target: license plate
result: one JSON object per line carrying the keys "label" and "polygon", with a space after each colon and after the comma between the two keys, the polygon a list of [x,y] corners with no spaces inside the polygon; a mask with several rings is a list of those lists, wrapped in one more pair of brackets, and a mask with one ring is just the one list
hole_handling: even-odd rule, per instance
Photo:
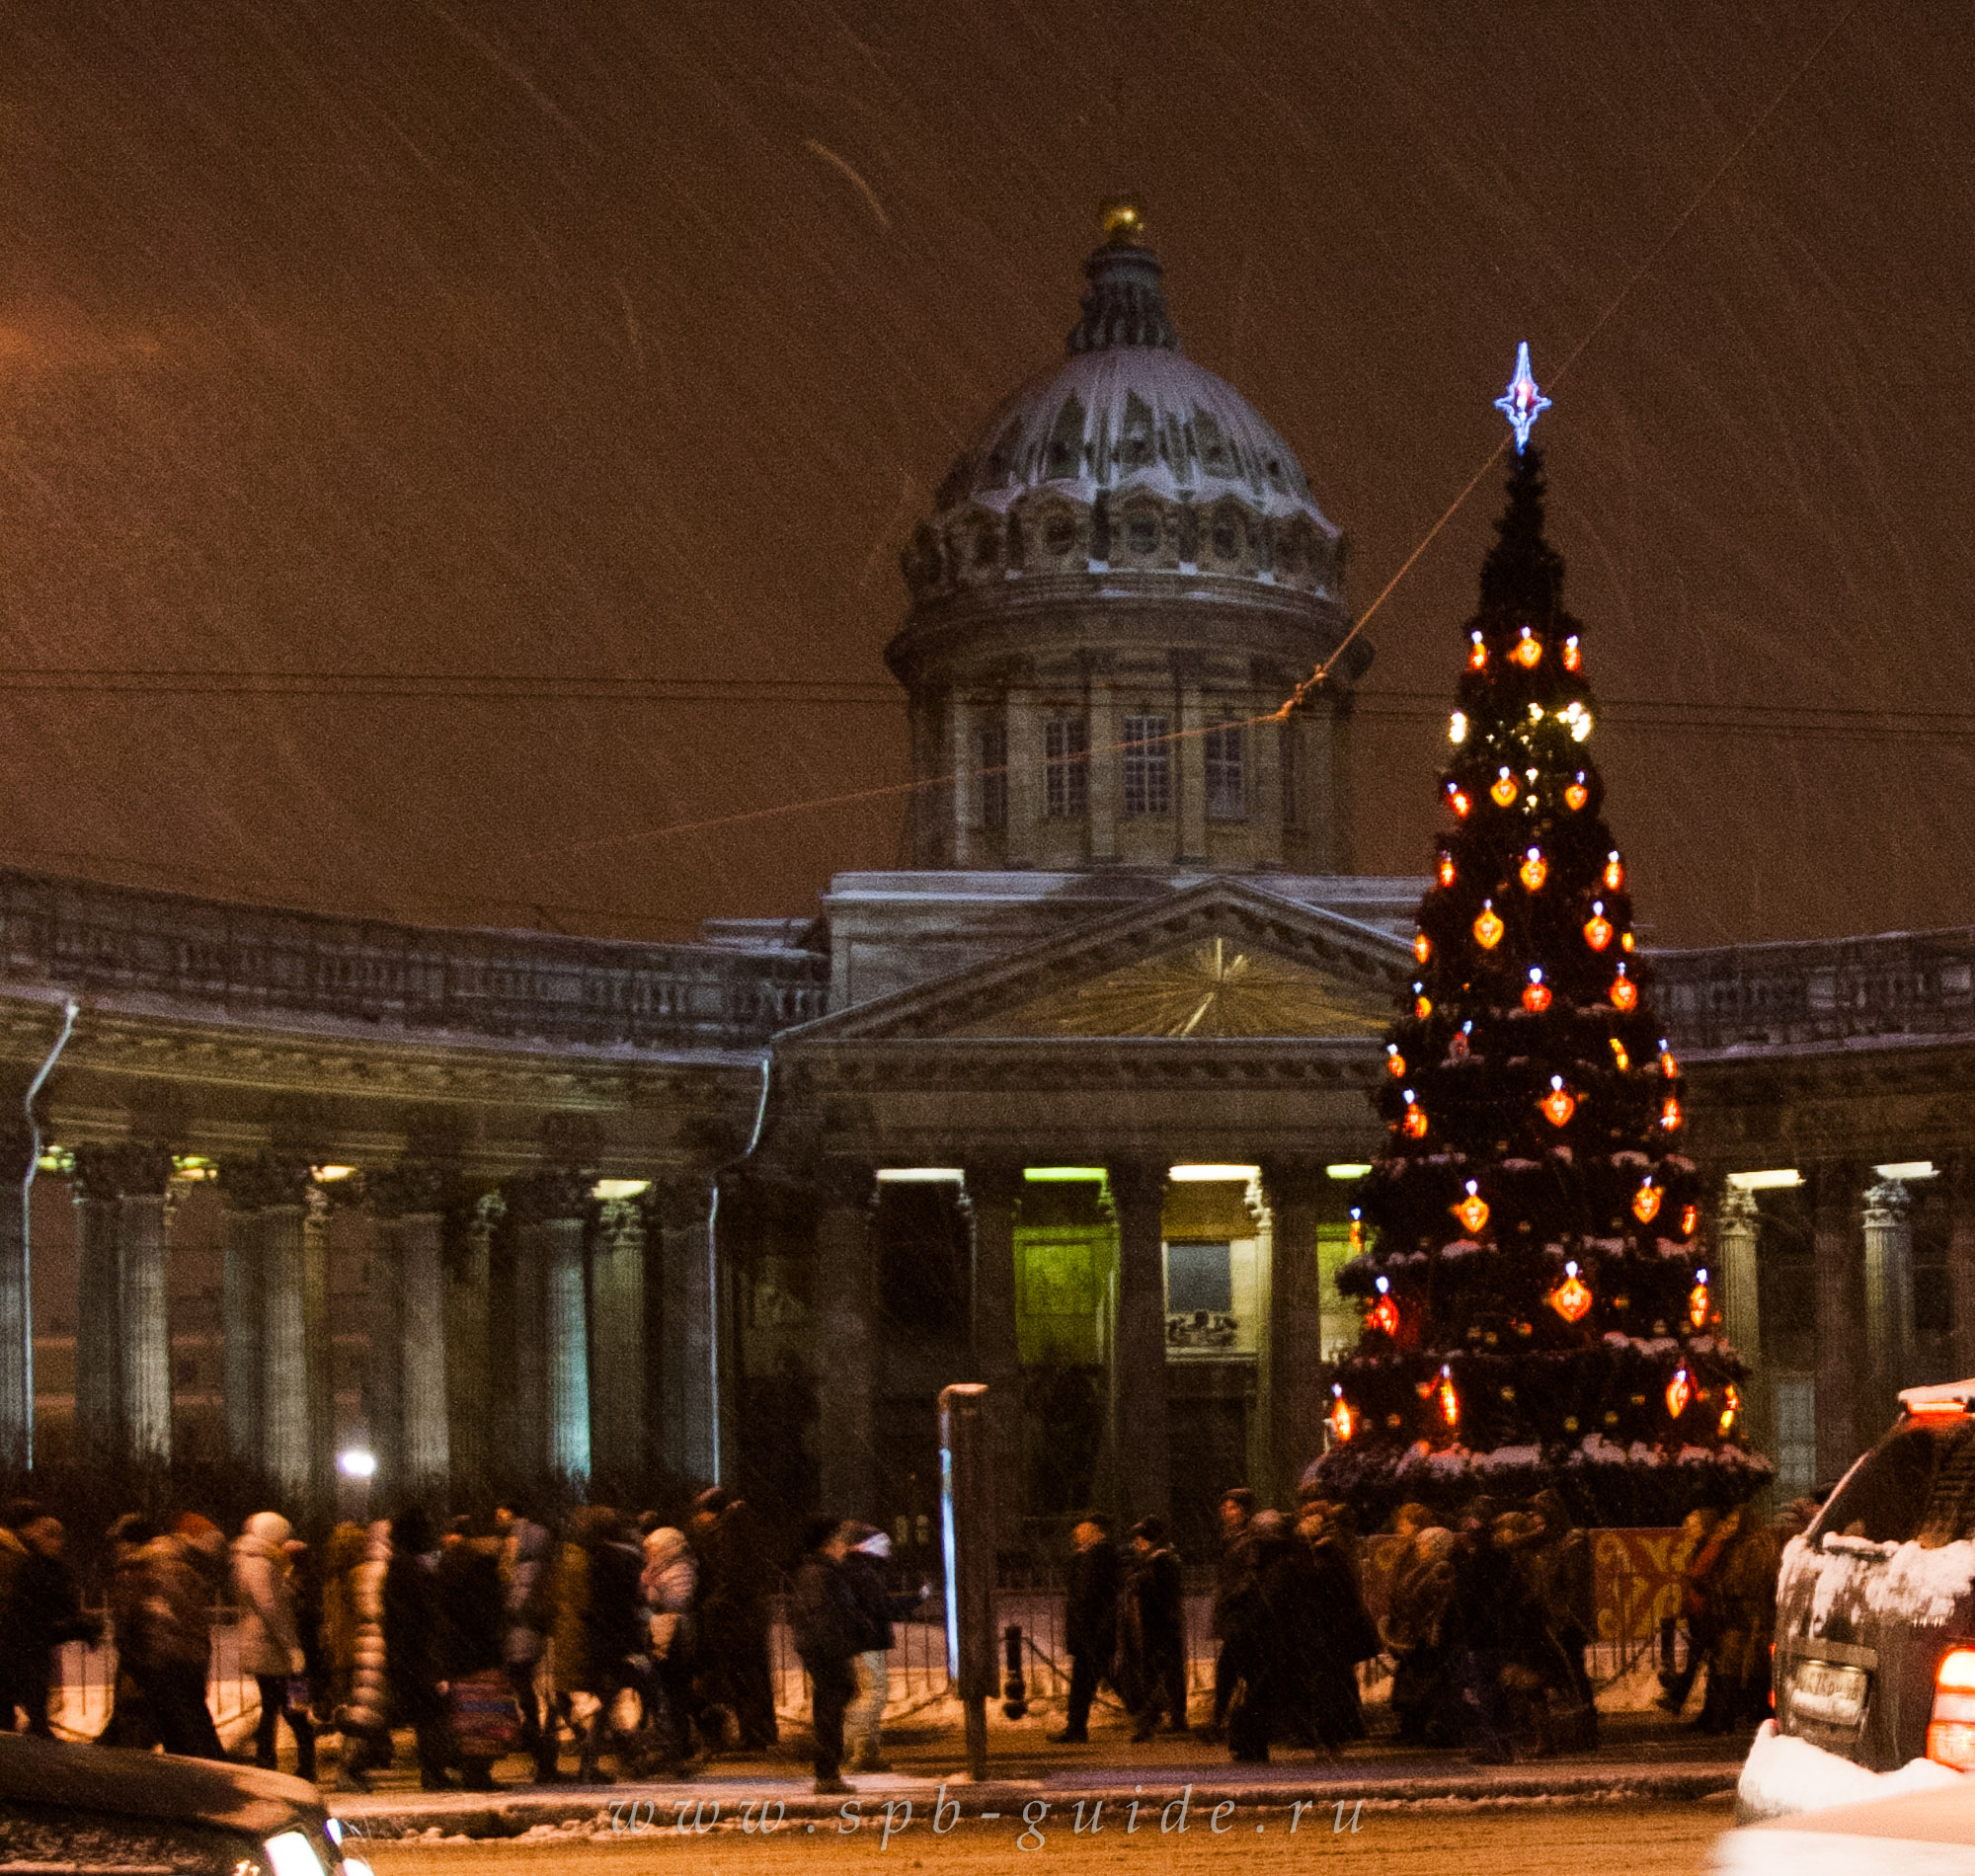
{"label": "license plate", "polygon": [[1793,1670],[1790,1686],[1790,1708],[1792,1716],[1836,1727],[1856,1727],[1862,1715],[1869,1679],[1863,1669],[1814,1660],[1799,1661]]}

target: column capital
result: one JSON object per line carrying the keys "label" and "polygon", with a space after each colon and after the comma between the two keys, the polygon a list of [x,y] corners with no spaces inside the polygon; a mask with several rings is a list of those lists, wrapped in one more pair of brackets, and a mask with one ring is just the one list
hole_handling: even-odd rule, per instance
{"label": "column capital", "polygon": [[375,1215],[392,1218],[444,1213],[453,1195],[456,1175],[453,1167],[442,1162],[412,1159],[364,1176],[364,1199]]}
{"label": "column capital", "polygon": [[964,1168],[963,1197],[970,1205],[1012,1206],[1020,1201],[1024,1185],[1024,1165],[1019,1159],[969,1160]]}
{"label": "column capital", "polygon": [[826,1159],[819,1164],[814,1182],[826,1205],[833,1209],[870,1206],[876,1199],[875,1168],[868,1163],[833,1159]]}
{"label": "column capital", "polygon": [[1720,1196],[1716,1206],[1716,1227],[1727,1225],[1754,1227],[1760,1216],[1760,1209],[1754,1193],[1747,1187],[1724,1183],[1720,1189]]}
{"label": "column capital", "polygon": [[305,1205],[313,1180],[313,1169],[307,1158],[288,1153],[265,1152],[252,1156],[224,1158],[219,1164],[217,1181],[224,1208],[236,1212],[257,1212],[271,1208]]}
{"label": "column capital", "polygon": [[174,1159],[169,1147],[151,1142],[121,1141],[81,1145],[74,1150],[72,1176],[77,1196],[92,1201],[130,1198],[164,1198],[174,1171]]}
{"label": "column capital", "polygon": [[594,1176],[590,1172],[567,1167],[538,1169],[507,1181],[503,1189],[510,1214],[518,1225],[589,1218]]}
{"label": "column capital", "polygon": [[705,1224],[711,1212],[712,1177],[675,1173],[656,1180],[639,1202],[659,1229],[686,1229]]}
{"label": "column capital", "polygon": [[1328,1183],[1327,1162],[1320,1157],[1307,1155],[1265,1156],[1261,1163],[1261,1177],[1264,1194],[1272,1208],[1281,1203],[1315,1203]]}
{"label": "column capital", "polygon": [[1161,1206],[1169,1181],[1169,1166],[1164,1160],[1133,1158],[1106,1161],[1107,1178],[1116,1204]]}

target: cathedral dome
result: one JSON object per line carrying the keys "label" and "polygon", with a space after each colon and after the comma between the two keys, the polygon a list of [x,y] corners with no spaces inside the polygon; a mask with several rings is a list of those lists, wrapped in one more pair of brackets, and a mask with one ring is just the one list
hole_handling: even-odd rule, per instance
{"label": "cathedral dome", "polygon": [[1090,283],[1065,363],[1032,379],[1002,403],[942,482],[931,517],[905,555],[905,573],[916,598],[1026,576],[1131,571],[1239,580],[1337,597],[1340,534],[1312,501],[1302,467],[1284,440],[1230,384],[1185,356],[1164,301],[1159,261],[1141,241],[1137,215],[1126,209],[1107,218],[1108,239],[1084,265]]}

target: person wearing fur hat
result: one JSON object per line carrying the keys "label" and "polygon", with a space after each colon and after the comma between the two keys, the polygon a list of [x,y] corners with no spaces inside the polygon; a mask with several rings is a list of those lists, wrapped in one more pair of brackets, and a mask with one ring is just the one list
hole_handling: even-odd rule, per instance
{"label": "person wearing fur hat", "polygon": [[240,1613],[236,1632],[241,1672],[253,1675],[260,1692],[260,1715],[256,1738],[256,1764],[267,1769],[276,1769],[277,1724],[285,1720],[296,1747],[296,1775],[312,1781],[315,1777],[315,1733],[303,1700],[290,1698],[290,1686],[299,1686],[306,1663],[297,1627],[287,1543],[292,1531],[288,1520],[276,1512],[262,1512],[250,1516],[232,1546],[232,1583]]}
{"label": "person wearing fur hat", "polygon": [[1167,1541],[1163,1520],[1151,1515],[1133,1525],[1131,1546],[1126,1558],[1119,1604],[1119,1651],[1124,1688],[1135,1716],[1134,1743],[1149,1739],[1163,1710],[1173,1732],[1188,1732],[1182,1575],[1179,1557]]}

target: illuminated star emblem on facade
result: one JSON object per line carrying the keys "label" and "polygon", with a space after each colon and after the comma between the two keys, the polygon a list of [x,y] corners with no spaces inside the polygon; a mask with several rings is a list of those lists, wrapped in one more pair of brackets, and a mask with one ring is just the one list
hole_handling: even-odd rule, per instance
{"label": "illuminated star emblem on facade", "polygon": [[1505,414],[1514,431],[1518,454],[1524,450],[1534,424],[1540,413],[1550,407],[1552,401],[1541,394],[1533,375],[1527,341],[1520,343],[1515,372],[1502,397],[1494,401],[1494,406]]}

